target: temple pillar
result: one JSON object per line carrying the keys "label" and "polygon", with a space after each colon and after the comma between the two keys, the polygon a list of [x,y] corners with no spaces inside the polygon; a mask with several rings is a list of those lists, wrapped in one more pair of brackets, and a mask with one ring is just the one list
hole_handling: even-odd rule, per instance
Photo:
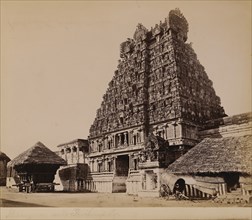
{"label": "temple pillar", "polygon": [[104,149],[107,149],[108,147],[108,137],[105,137],[104,140]]}
{"label": "temple pillar", "polygon": [[107,165],[108,161],[106,157],[104,160],[104,171],[108,171],[108,166]]}
{"label": "temple pillar", "polygon": [[73,164],[73,152],[71,147],[70,146],[69,151],[70,157],[68,162],[71,164],[72,162]]}
{"label": "temple pillar", "polygon": [[131,130],[128,134],[128,137],[129,145],[132,145],[132,132]]}
{"label": "temple pillar", "polygon": [[140,132],[140,143],[144,141],[144,131],[142,129]]}
{"label": "temple pillar", "polygon": [[98,140],[96,140],[95,145],[95,151],[98,151]]}
{"label": "temple pillar", "polygon": [[173,127],[174,131],[173,138],[176,139],[177,137],[177,131],[176,130],[177,124],[175,120],[172,125],[173,125],[174,129]]}
{"label": "temple pillar", "polygon": [[110,149],[111,147],[111,141],[110,137],[107,137],[107,149]]}
{"label": "temple pillar", "polygon": [[113,171],[115,175],[116,173],[116,167],[117,169],[116,164],[116,160],[117,156],[113,156]]}
{"label": "temple pillar", "polygon": [[182,138],[182,124],[180,120],[179,120],[178,124],[179,132],[178,137],[181,138]]}
{"label": "temple pillar", "polygon": [[106,165],[105,161],[106,163],[106,161],[103,157],[102,162],[102,172],[106,171],[105,167]]}
{"label": "temple pillar", "polygon": [[114,135],[112,135],[111,138],[111,148],[115,148]]}
{"label": "temple pillar", "polygon": [[117,137],[117,134],[115,134],[114,136],[113,134],[114,144],[114,148],[118,147],[117,146],[117,139],[116,141]]}
{"label": "temple pillar", "polygon": [[122,141],[122,134],[120,133],[118,134],[119,140],[119,145],[121,146],[123,144]]}
{"label": "temple pillar", "polygon": [[165,128],[165,139],[168,140],[168,125],[166,125]]}
{"label": "temple pillar", "polygon": [[136,144],[140,143],[140,136],[138,131],[136,135],[137,137],[136,143],[138,143]]}
{"label": "temple pillar", "polygon": [[86,157],[85,153],[85,149],[83,148],[82,147],[82,151],[83,163],[87,162],[85,160],[85,155]]}
{"label": "temple pillar", "polygon": [[64,158],[66,162],[67,160],[67,153],[66,149],[62,149],[64,150]]}
{"label": "temple pillar", "polygon": [[70,148],[71,152],[71,163],[75,162],[74,161],[73,148],[73,147]]}
{"label": "temple pillar", "polygon": [[127,138],[127,132],[122,133],[124,134],[124,144],[123,142],[124,145],[128,145]]}

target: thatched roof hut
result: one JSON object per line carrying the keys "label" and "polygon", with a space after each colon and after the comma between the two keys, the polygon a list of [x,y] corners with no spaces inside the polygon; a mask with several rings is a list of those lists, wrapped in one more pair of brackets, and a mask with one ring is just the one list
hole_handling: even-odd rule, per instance
{"label": "thatched roof hut", "polygon": [[7,164],[10,160],[10,158],[4,153],[0,151],[0,186],[2,186],[6,185],[7,167]]}
{"label": "thatched roof hut", "polygon": [[234,137],[212,138],[207,138],[202,141],[178,159],[168,167],[168,171],[173,173],[180,174],[206,174],[213,173],[211,174],[224,173],[230,173],[234,172],[243,174],[248,175],[246,174],[252,175],[252,165],[251,161],[252,155],[252,138],[251,134],[246,136]]}
{"label": "thatched roof hut", "polygon": [[29,183],[33,182],[36,189],[37,184],[44,183],[53,183],[54,176],[58,168],[62,165],[66,165],[66,161],[53,152],[40,142],[38,142],[32,147],[25,151],[8,163],[9,171],[11,174],[14,167],[15,173],[20,177],[20,181],[24,183]]}
{"label": "thatched roof hut", "polygon": [[9,162],[10,160],[10,158],[4,153],[0,151],[0,160],[2,161],[6,160],[5,161]]}
{"label": "thatched roof hut", "polygon": [[48,164],[61,165],[66,165],[66,161],[64,160],[55,153],[46,147],[43,143],[39,142],[38,141],[35,145],[30,148],[19,155],[7,164],[9,165],[7,166],[11,166],[13,167],[21,165],[30,164],[39,164],[44,165]]}

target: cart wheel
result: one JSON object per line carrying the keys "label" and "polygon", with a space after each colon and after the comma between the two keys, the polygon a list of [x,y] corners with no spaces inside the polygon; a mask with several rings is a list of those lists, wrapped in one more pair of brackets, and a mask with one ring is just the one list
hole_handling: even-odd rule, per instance
{"label": "cart wheel", "polygon": [[169,198],[170,193],[170,189],[168,185],[166,184],[162,184],[160,187],[160,195],[161,197],[165,197]]}

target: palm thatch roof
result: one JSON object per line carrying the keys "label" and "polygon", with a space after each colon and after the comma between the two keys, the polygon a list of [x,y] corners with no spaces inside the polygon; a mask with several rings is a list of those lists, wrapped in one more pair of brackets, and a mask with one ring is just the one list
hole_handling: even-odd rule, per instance
{"label": "palm thatch roof", "polygon": [[41,142],[37,142],[35,145],[30,148],[19,155],[7,164],[9,165],[7,166],[17,166],[23,164],[46,164],[61,165],[65,165],[66,163],[66,161],[64,160],[55,153],[49,149],[43,144]]}
{"label": "palm thatch roof", "polygon": [[251,134],[246,136],[235,137],[213,138],[206,138],[182,156],[169,166],[167,170],[179,174],[198,174],[209,173],[232,172],[238,172],[246,174],[252,174],[252,164],[251,160],[252,156],[252,138]]}
{"label": "palm thatch roof", "polygon": [[0,151],[0,160],[6,160],[7,162],[10,161],[10,158],[4,153]]}

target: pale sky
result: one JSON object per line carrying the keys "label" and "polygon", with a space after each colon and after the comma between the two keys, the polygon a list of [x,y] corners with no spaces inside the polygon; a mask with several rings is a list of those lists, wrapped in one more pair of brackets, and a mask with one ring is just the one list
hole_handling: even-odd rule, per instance
{"label": "pale sky", "polygon": [[222,105],[228,115],[238,114],[251,111],[251,1],[159,1],[121,1],[117,2],[101,1],[40,1],[1,1],[1,150],[12,159],[19,154],[39,141],[43,142],[46,146],[55,151],[57,145],[78,138],[87,138],[89,131],[109,82],[113,76],[118,64],[120,43],[132,37],[138,23],[142,23],[145,27],[149,29],[161,20],[164,21],[170,10],[179,7],[189,23],[189,36],[187,42],[191,42],[200,62],[204,66],[217,94],[221,99]]}

